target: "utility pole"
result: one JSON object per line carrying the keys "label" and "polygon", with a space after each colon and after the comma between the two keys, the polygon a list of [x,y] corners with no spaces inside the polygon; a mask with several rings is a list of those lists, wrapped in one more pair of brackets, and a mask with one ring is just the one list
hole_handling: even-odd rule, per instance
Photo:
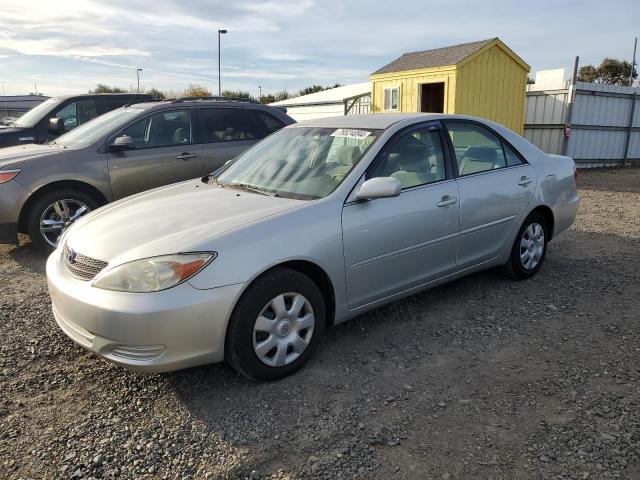
{"label": "utility pole", "polygon": [[138,68],[136,69],[137,79],[137,93],[140,93],[140,80],[139,73],[144,70],[142,68]]}
{"label": "utility pole", "polygon": [[637,39],[637,37],[635,37],[633,53],[633,57],[632,58],[630,75],[629,80],[629,86],[633,86],[633,78],[634,68],[636,64],[635,60],[636,60]]}
{"label": "utility pole", "polygon": [[218,95],[221,96],[221,34],[226,34],[228,30],[224,29],[218,29]]}
{"label": "utility pole", "polygon": [[263,103],[261,102],[262,98],[262,88],[263,87],[259,86],[259,103]]}

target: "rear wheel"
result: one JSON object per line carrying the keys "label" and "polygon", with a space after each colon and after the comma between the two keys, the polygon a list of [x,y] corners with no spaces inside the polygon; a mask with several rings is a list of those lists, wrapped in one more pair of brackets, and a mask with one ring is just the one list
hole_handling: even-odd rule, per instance
{"label": "rear wheel", "polygon": [[36,199],[29,211],[27,219],[27,232],[35,249],[42,253],[49,253],[56,248],[58,240],[64,231],[80,218],[98,207],[97,203],[92,197],[81,191],[70,189],[65,189],[48,192]]}
{"label": "rear wheel", "polygon": [[238,372],[253,380],[276,380],[291,374],[303,366],[309,359],[318,345],[324,331],[326,314],[324,300],[320,291],[313,281],[301,273],[290,269],[278,268],[257,279],[246,291],[238,302],[232,314],[228,328],[226,346],[226,359]]}
{"label": "rear wheel", "polygon": [[514,242],[509,261],[504,267],[505,273],[509,276],[516,279],[524,279],[529,278],[536,274],[541,267],[545,258],[548,240],[547,227],[545,219],[542,215],[536,212],[532,212],[523,223]]}

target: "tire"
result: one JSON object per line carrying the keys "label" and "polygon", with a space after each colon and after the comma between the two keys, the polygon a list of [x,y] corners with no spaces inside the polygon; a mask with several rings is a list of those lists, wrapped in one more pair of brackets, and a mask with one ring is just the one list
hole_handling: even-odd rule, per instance
{"label": "tire", "polygon": [[[548,230],[545,218],[537,212],[532,212],[524,221],[515,239],[508,262],[504,265],[503,270],[506,275],[512,278],[519,280],[530,278],[538,272],[542,265],[546,255],[548,240]],[[533,242],[529,248],[525,248],[524,243],[531,237]],[[535,235],[541,231],[542,237]]]}
{"label": "tire", "polygon": [[[51,242],[57,233],[59,224],[65,224],[59,228],[60,234],[78,218],[99,206],[95,199],[83,192],[72,189],[61,189],[45,193],[35,200],[28,211],[26,228],[31,240],[34,249],[40,253],[47,254],[53,251],[55,247]],[[74,209],[82,205],[87,209],[75,219],[64,220],[51,209],[57,203],[67,205],[66,211],[72,216],[80,210]],[[56,229],[45,235],[41,230],[41,222],[43,215],[48,212],[58,219]]]}
{"label": "tire", "polygon": [[[238,372],[251,380],[268,381],[280,379],[293,373],[299,369],[310,359],[317,347],[324,333],[326,315],[324,298],[315,283],[305,275],[297,271],[284,268],[277,268],[256,279],[246,290],[234,308],[229,322],[225,347],[225,357],[229,364]],[[274,302],[280,297],[284,298],[279,315],[273,307]],[[310,323],[309,314],[313,317],[313,327],[302,328]],[[301,305],[300,313],[296,315],[297,306]],[[301,342],[307,343],[303,350]],[[263,356],[258,355],[259,350]]]}

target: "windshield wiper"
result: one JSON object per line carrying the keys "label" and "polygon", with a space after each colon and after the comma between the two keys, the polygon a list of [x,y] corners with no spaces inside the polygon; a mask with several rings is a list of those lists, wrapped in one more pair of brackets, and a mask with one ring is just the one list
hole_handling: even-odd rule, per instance
{"label": "windshield wiper", "polygon": [[276,193],[265,190],[258,187],[254,185],[243,183],[234,183],[230,184],[228,183],[223,185],[226,187],[235,188],[260,194],[268,196],[274,196],[274,197],[278,196]]}

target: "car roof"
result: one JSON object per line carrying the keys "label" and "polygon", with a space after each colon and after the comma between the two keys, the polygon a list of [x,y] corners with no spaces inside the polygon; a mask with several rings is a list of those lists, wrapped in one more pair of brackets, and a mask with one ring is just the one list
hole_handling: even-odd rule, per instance
{"label": "car roof", "polygon": [[160,108],[172,105],[176,107],[228,107],[243,108],[250,107],[254,109],[260,109],[268,111],[279,110],[283,113],[285,112],[277,108],[255,102],[247,102],[232,100],[227,101],[219,100],[212,101],[199,99],[189,100],[182,99],[181,101],[177,101],[174,99],[169,99],[167,100],[160,100],[137,103],[129,106],[129,108],[135,108],[143,110],[154,108]]}
{"label": "car roof", "polygon": [[294,127],[315,127],[338,128],[345,128],[386,129],[399,122],[406,120],[425,121],[438,119],[444,116],[440,114],[410,113],[375,113],[377,114],[356,115],[352,115],[324,118],[304,121],[291,126]]}
{"label": "car roof", "polygon": [[120,97],[127,98],[146,97],[150,98],[150,94],[140,93],[99,93],[97,94],[84,94],[66,95],[56,96],[55,98],[62,100],[65,100],[73,98],[90,98],[99,96],[100,97]]}

